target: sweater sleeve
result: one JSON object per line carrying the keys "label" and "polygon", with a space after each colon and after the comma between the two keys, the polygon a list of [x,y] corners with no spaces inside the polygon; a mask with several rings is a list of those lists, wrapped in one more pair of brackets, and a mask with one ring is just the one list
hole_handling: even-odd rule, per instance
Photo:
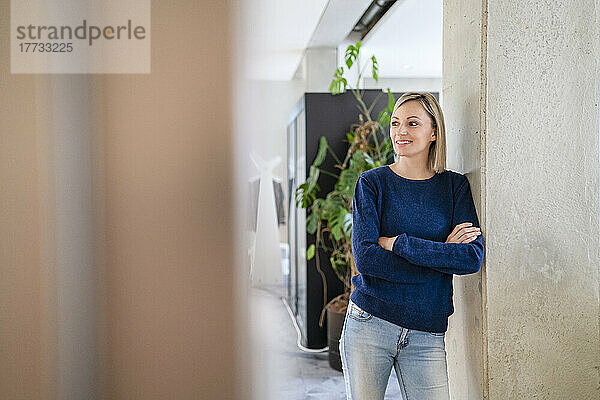
{"label": "sweater sleeve", "polygon": [[429,272],[427,268],[413,264],[380,246],[378,242],[380,234],[380,220],[377,210],[377,190],[361,175],[358,180],[354,191],[353,202],[352,250],[357,270],[361,273],[393,282],[408,283],[421,283]]}
{"label": "sweater sleeve", "polygon": [[[483,262],[484,250],[482,235],[478,235],[476,239],[468,243],[450,243],[440,242],[414,237],[403,233],[398,235],[393,245],[392,250],[395,255],[400,256],[412,263],[431,268],[444,273],[462,275],[470,274],[478,272]],[[473,227],[478,227],[479,223],[468,179],[463,175],[463,180],[460,184],[454,196],[454,204],[452,222],[452,230],[460,223],[471,222]]]}

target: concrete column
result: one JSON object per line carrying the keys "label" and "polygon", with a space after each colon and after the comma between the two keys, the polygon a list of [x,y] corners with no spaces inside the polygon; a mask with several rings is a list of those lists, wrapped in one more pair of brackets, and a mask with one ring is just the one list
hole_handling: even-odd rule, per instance
{"label": "concrete column", "polygon": [[599,41],[598,1],[570,1],[561,2],[508,2],[467,1],[461,4],[444,2],[443,104],[449,133],[449,168],[466,173],[472,185],[486,246],[485,262],[481,272],[471,276],[455,278],[455,314],[451,319],[447,344],[452,396],[459,399],[596,398],[600,395],[598,383],[599,351],[599,235],[598,222],[599,202],[598,183],[599,161]]}
{"label": "concrete column", "polygon": [[[488,246],[484,195],[485,163],[484,153],[485,105],[485,76],[481,74],[485,67],[480,53],[485,50],[485,25],[482,16],[485,5],[480,1],[474,1],[458,3],[445,1],[443,6],[444,14],[442,83],[441,99],[447,130],[447,168],[468,175],[484,238],[484,243]],[[484,299],[482,292],[486,268],[485,264],[477,274],[453,277],[455,313],[450,317],[446,341],[449,377],[452,399],[482,399],[485,385],[486,360],[485,343],[485,318],[483,309]]]}

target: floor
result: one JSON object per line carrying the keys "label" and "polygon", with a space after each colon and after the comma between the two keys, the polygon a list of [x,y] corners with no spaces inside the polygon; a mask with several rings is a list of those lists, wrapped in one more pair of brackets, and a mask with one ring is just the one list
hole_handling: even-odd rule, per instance
{"label": "floor", "polygon": [[[282,301],[283,289],[278,286],[264,286],[251,288],[251,303],[253,344],[253,370],[254,378],[253,399],[275,399],[298,400],[305,399],[346,400],[343,374],[329,366],[328,352],[308,353],[300,350],[297,345],[297,333],[284,302]],[[385,399],[402,399],[394,371],[392,368]]]}

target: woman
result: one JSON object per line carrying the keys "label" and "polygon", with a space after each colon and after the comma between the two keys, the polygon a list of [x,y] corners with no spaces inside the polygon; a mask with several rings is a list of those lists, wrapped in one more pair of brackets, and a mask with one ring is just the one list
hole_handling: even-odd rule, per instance
{"label": "woman", "polygon": [[351,295],[339,345],[348,400],[383,399],[391,371],[394,366],[404,400],[449,400],[449,394],[445,342],[448,318],[453,313],[452,284],[453,274],[462,275],[476,273],[482,265],[484,250],[479,224],[468,180],[463,174],[445,169],[446,145],[443,115],[437,100],[429,93],[407,92],[396,101],[391,119],[390,135],[397,158],[395,163],[362,172],[356,184],[353,201],[352,249],[358,273],[350,279],[355,287]]}

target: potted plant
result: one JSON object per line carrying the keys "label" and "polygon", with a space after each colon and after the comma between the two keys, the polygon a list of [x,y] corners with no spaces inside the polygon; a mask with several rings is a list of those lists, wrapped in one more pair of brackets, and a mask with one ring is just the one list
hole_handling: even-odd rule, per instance
{"label": "potted plant", "polygon": [[[374,55],[361,68],[359,61],[361,42],[347,46],[344,59],[346,65],[336,68],[329,90],[333,96],[349,90],[356,99],[359,112],[358,122],[352,125],[347,137],[349,147],[342,162],[328,144],[325,136],[321,137],[317,154],[310,168],[307,180],[296,189],[295,196],[296,206],[307,210],[306,216],[307,231],[315,236],[315,242],[307,248],[307,260],[316,257],[316,267],[323,281],[324,304],[319,323],[322,328],[325,314],[327,310],[328,327],[329,361],[332,367],[341,371],[341,362],[338,349],[339,340],[350,294],[353,289],[350,278],[358,273],[355,267],[351,244],[352,224],[352,204],[354,189],[359,176],[363,171],[387,164],[393,153],[393,146],[386,130],[389,125],[395,101],[389,87],[387,91],[388,101],[387,108],[381,111],[375,120],[370,114],[380,97],[386,93],[381,92],[368,107],[364,100],[364,89],[360,89],[361,78],[366,68],[370,65],[372,77],[378,82],[378,63]],[[321,267],[318,249],[323,249],[337,277],[344,283],[345,291],[327,303],[327,281]],[[324,197],[317,197],[319,190],[318,180],[321,173],[333,176],[337,179],[333,190]],[[336,160],[335,171],[326,171],[320,168],[328,153]],[[358,71],[355,87],[349,86],[345,74],[354,67]]]}

